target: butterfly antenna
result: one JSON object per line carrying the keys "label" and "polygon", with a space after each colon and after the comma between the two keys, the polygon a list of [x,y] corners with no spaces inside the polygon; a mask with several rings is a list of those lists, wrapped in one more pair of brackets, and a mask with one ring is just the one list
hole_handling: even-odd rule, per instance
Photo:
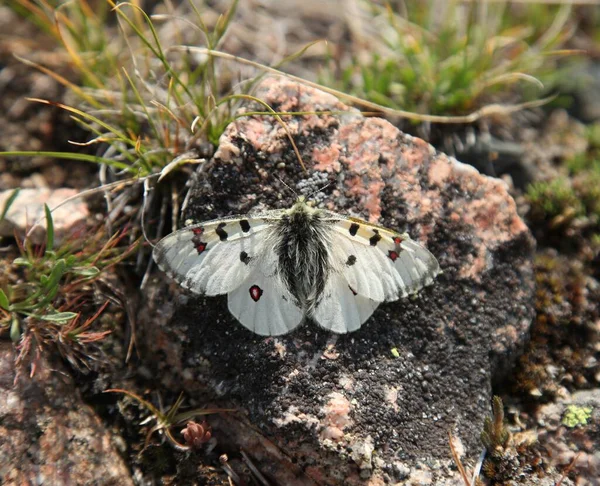
{"label": "butterfly antenna", "polygon": [[307,195],[307,199],[313,198],[311,197],[316,194],[317,194],[322,191],[328,187],[333,183],[331,181],[327,183],[327,184],[313,192],[308,196]]}
{"label": "butterfly antenna", "polygon": [[292,192],[297,199],[299,197],[295,190],[292,188],[285,182],[280,178],[277,176],[275,176],[278,180]]}

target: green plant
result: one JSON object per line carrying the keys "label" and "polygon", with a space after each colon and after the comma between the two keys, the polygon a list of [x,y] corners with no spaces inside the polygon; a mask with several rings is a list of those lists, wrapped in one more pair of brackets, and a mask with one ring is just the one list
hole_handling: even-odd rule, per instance
{"label": "green plant", "polygon": [[[19,0],[17,6],[30,19],[52,34],[67,54],[77,78],[74,82],[45,67],[23,59],[27,63],[38,68],[65,86],[73,95],[73,105],[37,99],[31,101],[55,105],[70,112],[77,122],[92,134],[93,138],[78,145],[106,144],[105,156],[81,159],[105,164],[116,172],[123,171],[131,177],[145,177],[158,172],[173,161],[199,163],[204,155],[198,149],[205,142],[215,145],[224,128],[229,122],[238,99],[228,97],[231,93],[231,80],[226,70],[218,72],[213,55],[192,59],[187,54],[171,55],[170,49],[175,46],[164,44],[152,18],[133,3],[116,3],[108,0],[97,10],[85,2],[70,2],[54,7],[42,0],[39,4],[26,0]],[[205,24],[198,9],[190,2],[190,11],[197,25],[184,24],[186,31],[196,32],[198,43],[204,42],[210,50],[215,48],[225,35],[238,1],[234,0],[228,10],[210,28]],[[177,34],[176,39],[182,38],[181,19],[165,16]],[[113,26],[111,20],[117,20],[118,27]]]}
{"label": "green plant", "polygon": [[570,428],[581,426],[585,426],[588,422],[592,415],[593,410],[592,407],[583,407],[575,405],[569,405],[561,421],[562,424]]}
{"label": "green plant", "polygon": [[549,181],[536,182],[530,185],[527,190],[527,198],[530,205],[530,215],[531,219],[539,221],[552,221],[556,225],[565,223],[585,214],[585,208],[572,186],[569,180],[563,177],[559,177]]}
{"label": "green plant", "polygon": [[488,453],[491,454],[498,450],[502,450],[506,448],[509,442],[511,436],[505,425],[504,420],[503,402],[501,398],[497,396],[494,396],[492,404],[492,418],[486,417],[481,435],[481,440]]}
{"label": "green plant", "polygon": [[[430,0],[426,2],[407,3],[401,14],[372,5],[370,22],[376,26],[378,33],[369,45],[369,52],[358,52],[345,66],[340,59],[321,75],[324,83],[388,107],[421,113],[452,115],[467,113],[489,103],[539,95],[543,89],[549,89],[557,80],[558,72],[554,58],[569,53],[559,49],[569,35],[569,6],[557,10],[543,31],[516,23],[508,10],[506,2],[471,2]],[[529,93],[520,86],[536,87],[535,93]]]}
{"label": "green plant", "polygon": [[80,324],[82,313],[73,311],[83,306],[93,291],[91,286],[103,271],[127,257],[137,244],[125,249],[118,246],[124,234],[116,235],[103,242],[103,232],[75,235],[71,240],[55,245],[53,220],[49,208],[45,205],[46,221],[46,241],[44,246],[34,247],[28,238],[20,246],[21,256],[14,259],[7,273],[0,281],[0,332],[8,331],[13,342],[18,343],[19,351],[18,362],[23,363],[33,354],[38,354],[45,346],[54,346],[65,359],[78,368],[86,365],[86,346],[104,338],[110,331],[94,331],[89,329],[106,307],[107,302],[88,319]]}
{"label": "green plant", "polygon": [[576,175],[583,173],[592,173],[600,176],[600,123],[595,123],[586,127],[586,137],[588,144],[587,150],[585,152],[577,154],[566,160],[566,166],[571,174]]}

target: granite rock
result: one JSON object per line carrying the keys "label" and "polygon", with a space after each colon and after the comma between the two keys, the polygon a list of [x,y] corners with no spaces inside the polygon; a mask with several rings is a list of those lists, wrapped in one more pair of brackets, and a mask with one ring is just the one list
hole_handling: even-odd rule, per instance
{"label": "granite rock", "polygon": [[[80,227],[84,227],[89,216],[89,211],[87,205],[83,199],[75,199],[64,203],[67,199],[77,195],[78,190],[67,188],[56,189],[40,188],[34,189],[21,189],[5,215],[4,220],[0,221],[0,236],[13,236],[15,231],[20,234],[25,234],[34,224],[39,223],[32,232],[31,238],[34,243],[39,244],[44,243],[46,223],[44,209],[44,203],[51,209],[57,207],[52,213],[56,241],[60,241],[70,233]],[[2,211],[13,193],[12,189],[0,192],[0,211]]]}
{"label": "granite rock", "polygon": [[[214,418],[213,434],[240,448],[241,443],[267,475],[283,484],[381,484],[415,477],[416,484],[453,484],[457,477],[451,466],[448,431],[463,443],[466,457],[476,458],[481,448],[479,437],[484,418],[490,414],[492,380],[505,375],[524,344],[533,314],[533,240],[503,182],[481,175],[476,170],[438,152],[422,140],[405,135],[384,119],[364,117],[329,94],[282,79],[270,78],[263,81],[256,94],[278,111],[335,113],[283,117],[303,157],[308,172],[303,172],[282,126],[271,116],[252,115],[239,118],[226,129],[214,158],[194,177],[183,220],[196,222],[252,210],[290,207],[296,197],[282,182],[314,200],[316,205],[406,232],[427,246],[439,261],[443,272],[432,286],[423,290],[416,298],[381,305],[359,331],[346,335],[330,335],[311,321],[284,337],[263,339],[242,327],[227,311],[226,297],[207,298],[183,295],[173,283],[170,290],[180,295],[174,300],[166,294],[162,276],[148,296],[148,312],[155,320],[143,330],[142,349],[153,356],[152,364],[165,386],[185,389],[189,396],[226,402],[241,410],[234,419]],[[437,469],[421,465],[439,461]]]}
{"label": "granite rock", "polygon": [[93,410],[84,403],[71,378],[59,363],[51,363],[42,357],[37,364],[35,374],[31,377],[22,373],[15,377],[15,355],[12,343],[4,342],[0,344],[0,484],[46,484],[56,486],[91,484],[102,486],[128,486],[134,484],[128,469],[117,451],[117,439],[113,437]]}

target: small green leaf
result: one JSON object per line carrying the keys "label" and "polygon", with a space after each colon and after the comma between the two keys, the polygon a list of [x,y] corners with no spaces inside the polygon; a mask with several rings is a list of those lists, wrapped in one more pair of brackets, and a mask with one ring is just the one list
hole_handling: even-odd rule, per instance
{"label": "small green leaf", "polygon": [[0,221],[4,220],[5,216],[17,197],[20,191],[20,188],[16,188],[11,194],[8,198],[0,214]]}
{"label": "small green leaf", "polygon": [[57,286],[64,273],[66,264],[64,259],[59,259],[56,263],[49,276],[44,284],[45,287],[52,288]]}
{"label": "small green leaf", "polygon": [[71,312],[59,312],[54,314],[49,314],[38,316],[32,316],[38,319],[58,323],[64,323],[73,319],[77,316],[77,313]]}
{"label": "small green leaf", "polygon": [[85,277],[93,277],[99,274],[101,272],[100,271],[97,267],[94,266],[90,267],[86,267],[74,268],[72,271],[74,274]]}
{"label": "small green leaf", "polygon": [[19,319],[15,316],[14,315],[11,324],[10,332],[9,334],[12,341],[16,343],[19,339],[21,334]]}
{"label": "small green leaf", "polygon": [[399,358],[400,356],[400,354],[397,348],[395,347],[391,349],[391,353],[394,358]]}
{"label": "small green leaf", "polygon": [[13,264],[16,265],[23,266],[32,267],[32,263],[27,259],[22,257],[18,257],[13,260]]}
{"label": "small green leaf", "polygon": [[44,209],[46,218],[47,226],[46,230],[47,232],[46,251],[52,250],[54,246],[54,229],[52,217],[51,212],[47,204],[44,204]]}
{"label": "small green leaf", "polygon": [[8,298],[5,293],[1,288],[0,291],[0,307],[4,309],[4,310],[8,310],[10,305]]}

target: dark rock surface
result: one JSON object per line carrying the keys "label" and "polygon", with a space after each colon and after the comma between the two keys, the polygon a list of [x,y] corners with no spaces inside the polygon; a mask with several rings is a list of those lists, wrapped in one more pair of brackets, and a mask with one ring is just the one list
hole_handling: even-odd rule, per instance
{"label": "dark rock surface", "polygon": [[[254,457],[260,467],[269,468],[272,479],[286,472],[295,478],[280,484],[351,484],[371,477],[369,484],[427,476],[426,484],[438,484],[449,475],[448,431],[458,438],[473,459],[480,451],[479,433],[490,410],[492,380],[506,373],[526,339],[533,312],[532,239],[503,183],[481,175],[475,170],[438,152],[421,140],[404,135],[383,119],[363,117],[328,94],[279,79],[266,79],[256,94],[278,111],[335,111],[340,113],[284,117],[306,163],[309,173],[303,173],[282,127],[270,116],[252,116],[238,119],[224,133],[219,150],[194,180],[184,219],[198,221],[260,209],[289,208],[295,198],[278,178],[303,195],[313,194],[316,204],[339,213],[353,215],[408,233],[426,245],[438,259],[444,274],[414,299],[381,305],[357,333],[339,336],[329,334],[310,322],[283,338],[260,338],[241,326],[227,311],[226,298],[190,298],[180,294],[176,305],[159,284],[149,295],[149,315],[156,315],[154,324],[140,331],[140,344],[153,358],[151,365],[165,386],[185,389],[189,396],[226,400],[240,409],[237,427],[225,427],[229,443],[244,443],[248,431],[262,436],[271,449],[288,461],[289,469],[282,462],[270,461],[268,452]],[[433,467],[438,459],[446,465]],[[220,437],[218,423],[213,434]]]}
{"label": "dark rock surface", "polygon": [[92,409],[84,403],[71,378],[59,365],[53,365],[42,358],[37,362],[34,376],[20,375],[15,379],[14,349],[11,343],[4,342],[0,344],[0,483],[7,485],[21,485],[40,484],[56,486],[82,484],[126,486],[133,485],[129,471],[116,449],[113,437]]}

